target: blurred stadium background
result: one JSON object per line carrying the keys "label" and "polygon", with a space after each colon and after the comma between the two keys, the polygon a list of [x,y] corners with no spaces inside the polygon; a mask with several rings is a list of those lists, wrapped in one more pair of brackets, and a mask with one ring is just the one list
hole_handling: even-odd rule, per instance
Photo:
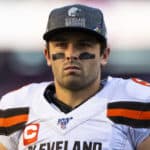
{"label": "blurred stadium background", "polygon": [[79,3],[86,4],[90,6],[98,7],[103,11],[106,23],[108,34],[107,33],[108,39],[109,47],[111,47],[111,56],[108,64],[106,68],[104,69],[103,78],[110,75],[127,78],[130,77],[138,77],[145,80],[150,81],[150,18],[149,20],[150,12],[150,1],[146,0],[99,0],[57,0],[53,1],[49,0],[0,0],[0,96],[10,91],[32,82],[36,82],[47,81],[52,80],[51,70],[47,67],[46,62],[43,55],[43,51],[45,43],[42,38],[43,33],[45,32],[48,16],[51,9],[68,4]]}

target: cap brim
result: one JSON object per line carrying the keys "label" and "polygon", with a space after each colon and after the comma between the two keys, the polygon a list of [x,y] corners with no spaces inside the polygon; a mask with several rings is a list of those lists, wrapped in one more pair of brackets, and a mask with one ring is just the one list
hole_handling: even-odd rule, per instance
{"label": "cap brim", "polygon": [[46,41],[50,41],[50,39],[54,36],[56,35],[54,34],[59,34],[57,33],[68,31],[66,32],[70,31],[68,32],[77,31],[87,33],[96,37],[99,41],[104,42],[106,42],[106,38],[104,36],[97,32],[93,30],[89,29],[85,28],[87,29],[79,27],[65,27],[63,28],[55,29],[51,31],[46,32],[43,36],[43,39]]}

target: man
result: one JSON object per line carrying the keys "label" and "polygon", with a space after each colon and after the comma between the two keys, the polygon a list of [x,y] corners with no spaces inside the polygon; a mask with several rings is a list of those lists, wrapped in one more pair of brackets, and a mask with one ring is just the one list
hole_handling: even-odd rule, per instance
{"label": "man", "polygon": [[101,81],[101,68],[107,64],[110,51],[107,47],[106,30],[102,12],[98,9],[89,7],[82,5],[72,5],[53,10],[50,14],[46,32],[43,37],[46,42],[46,47],[44,51],[48,66],[52,67],[54,78],[54,82],[45,82],[38,84],[31,84],[20,89],[3,96],[0,102],[0,141],[1,145],[0,150],[87,150],[148,150],[150,146],[150,111],[150,88],[150,84],[135,78],[126,80],[109,77],[106,81]]}

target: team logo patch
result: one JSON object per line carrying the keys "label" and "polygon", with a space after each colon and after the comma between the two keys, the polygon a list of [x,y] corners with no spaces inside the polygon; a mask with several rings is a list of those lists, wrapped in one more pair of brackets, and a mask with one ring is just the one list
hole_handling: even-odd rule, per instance
{"label": "team logo patch", "polygon": [[25,127],[23,134],[23,142],[25,146],[30,144],[36,142],[38,138],[39,126],[39,124],[37,123],[33,124],[31,124]]}
{"label": "team logo patch", "polygon": [[68,16],[73,17],[78,17],[80,15],[81,11],[82,10],[76,7],[73,7],[69,9],[68,12]]}
{"label": "team logo patch", "polygon": [[65,26],[74,26],[85,27],[85,23],[86,21],[82,14],[82,10],[79,8],[75,7],[71,7],[68,11],[67,14],[68,12],[67,16],[68,15],[65,19]]}
{"label": "team logo patch", "polygon": [[69,122],[69,121],[73,119],[73,117],[68,117],[70,118],[62,118],[58,119],[57,125],[61,125],[59,126],[63,129],[66,129],[66,127]]}

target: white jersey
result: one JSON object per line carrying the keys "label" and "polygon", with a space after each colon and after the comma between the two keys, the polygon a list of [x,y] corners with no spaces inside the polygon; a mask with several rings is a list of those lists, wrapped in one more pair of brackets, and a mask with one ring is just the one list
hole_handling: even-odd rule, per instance
{"label": "white jersey", "polygon": [[9,150],[134,150],[137,146],[140,143],[150,135],[150,87],[149,83],[135,79],[131,80],[131,79],[126,80],[119,78],[113,78],[109,77],[103,89],[97,93],[95,95],[75,109],[66,114],[62,112],[53,104],[48,102],[45,98],[43,93],[49,84],[48,82],[36,84],[31,84],[13,92],[9,93],[2,97],[0,104],[0,142]]}

